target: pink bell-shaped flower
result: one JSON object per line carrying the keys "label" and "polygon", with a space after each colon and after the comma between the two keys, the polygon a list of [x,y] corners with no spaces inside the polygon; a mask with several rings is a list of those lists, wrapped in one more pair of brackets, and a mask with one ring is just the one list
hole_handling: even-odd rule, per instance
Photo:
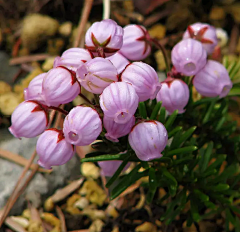
{"label": "pink bell-shaped flower", "polygon": [[131,132],[130,133],[128,138],[129,142],[130,145],[135,152],[138,158],[143,161],[149,161],[154,159],[159,158],[163,155],[161,153],[165,148],[167,144],[168,138],[167,130],[163,125],[163,124],[157,121],[145,121],[139,123],[133,127]]}
{"label": "pink bell-shaped flower", "polygon": [[60,67],[54,68],[49,71],[46,75],[43,80],[42,89],[42,93],[44,100],[48,106],[58,106],[61,104],[65,104],[70,102],[76,98],[76,97],[80,92],[80,85],[77,80],[74,72],[62,66]]}
{"label": "pink bell-shaped flower", "polygon": [[171,115],[177,109],[179,114],[183,113],[185,111],[184,108],[187,104],[189,100],[189,89],[187,84],[183,81],[179,79],[175,79],[171,78],[168,82],[168,80],[162,82],[162,87],[158,93],[157,96],[157,101],[162,101],[162,106],[166,108],[166,109]]}
{"label": "pink bell-shaped flower", "polygon": [[200,42],[196,40],[192,39],[185,39],[176,44],[172,50],[171,55],[172,62],[177,72],[179,72],[187,76],[191,76],[196,74],[197,73],[206,65],[207,59],[207,53]]}
{"label": "pink bell-shaped flower", "polygon": [[229,76],[228,72],[224,66],[220,63],[209,59],[206,65],[201,71],[196,74],[193,80],[193,84],[196,89],[202,96],[209,97],[215,97],[219,96],[221,98],[227,96],[232,87],[232,83]]}
{"label": "pink bell-shaped flower", "polygon": [[119,142],[118,138],[122,137],[126,135],[130,132],[132,127],[134,126],[135,122],[135,118],[133,115],[132,117],[129,121],[123,124],[116,123],[113,118],[108,118],[108,117],[104,115],[103,122],[104,126],[107,131],[107,132],[105,135],[106,138],[111,141],[115,142]]}
{"label": "pink bell-shaped flower", "polygon": [[[99,161],[98,164],[99,165],[101,169],[101,173],[105,176],[109,176],[109,177],[114,175],[114,174],[117,170],[121,164],[122,162],[123,161],[115,160],[113,161]],[[125,171],[129,168],[130,164],[129,162],[124,168],[123,171]]]}
{"label": "pink bell-shaped flower", "polygon": [[27,100],[35,100],[41,103],[45,104],[45,102],[42,96],[42,86],[43,80],[47,73],[43,73],[38,75],[37,75],[29,84],[27,88],[24,89],[24,99]]}
{"label": "pink bell-shaped flower", "polygon": [[124,27],[123,45],[121,49],[120,48],[120,53],[130,60],[137,61],[145,59],[150,53],[151,51],[151,46],[148,40],[150,37],[145,27],[138,25],[133,25],[128,25]]}
{"label": "pink bell-shaped flower", "polygon": [[116,82],[111,84],[103,91],[103,92],[100,96],[100,105],[103,111],[106,116],[113,119],[116,123],[123,124],[127,123],[132,117],[135,113],[138,106],[139,97],[138,96],[134,88],[131,84],[123,82]]}
{"label": "pink bell-shaped flower", "polygon": [[39,157],[38,164],[43,167],[47,169],[51,169],[52,166],[59,166],[64,164],[68,162],[73,156],[75,152],[75,150],[74,146],[68,143],[65,139],[62,131],[57,129],[48,129],[39,137],[37,142],[36,149],[37,153]]}
{"label": "pink bell-shaped flower", "polygon": [[55,68],[59,66],[64,66],[69,69],[75,71],[76,71],[76,69],[86,62],[92,59],[93,58],[91,53],[87,50],[82,48],[71,48],[63,52],[62,56],[60,58],[59,56],[55,58],[53,67]]}
{"label": "pink bell-shaped flower", "polygon": [[122,55],[118,52],[113,55],[106,58],[106,59],[110,60],[117,70],[118,75],[119,74],[124,70],[126,66],[130,64],[130,62]]}
{"label": "pink bell-shaped flower", "polygon": [[211,54],[218,43],[217,35],[215,27],[205,23],[196,23],[189,26],[188,27],[183,36],[183,39],[187,39],[190,38],[195,39],[201,42],[204,48],[207,52],[209,54]]}
{"label": "pink bell-shaped flower", "polygon": [[[122,47],[123,39],[123,28],[119,26],[116,22],[110,19],[106,19],[99,22],[97,22],[93,23],[86,33],[85,38],[85,47],[96,56],[100,56],[105,55],[106,57],[112,55],[116,52]],[[104,53],[105,54],[101,54],[100,50],[101,48]]]}
{"label": "pink bell-shaped flower", "polygon": [[9,131],[17,138],[25,137],[28,138],[32,138],[42,133],[47,128],[48,124],[48,113],[45,107],[44,107],[39,103],[36,101],[29,100],[31,101],[25,101],[19,104],[12,114],[11,119],[12,124],[10,128],[9,126]]}
{"label": "pink bell-shaped flower", "polygon": [[139,97],[139,102],[145,101],[149,99],[155,99],[157,94],[161,87],[161,84],[158,79],[158,76],[155,70],[149,65],[145,63],[141,62],[133,62],[132,64],[128,65],[121,75],[121,81],[131,83]]}
{"label": "pink bell-shaped flower", "polygon": [[63,131],[66,141],[71,144],[79,146],[83,146],[88,145],[96,140],[102,130],[102,123],[100,118],[98,114],[95,110],[90,107],[77,106],[72,109],[66,117],[64,121],[63,127]]}
{"label": "pink bell-shaped flower", "polygon": [[108,60],[100,57],[97,57],[89,61],[77,69],[76,74],[77,78],[80,83],[86,90],[95,94],[101,94],[106,87],[112,83],[118,81],[118,75],[117,70],[112,63]]}

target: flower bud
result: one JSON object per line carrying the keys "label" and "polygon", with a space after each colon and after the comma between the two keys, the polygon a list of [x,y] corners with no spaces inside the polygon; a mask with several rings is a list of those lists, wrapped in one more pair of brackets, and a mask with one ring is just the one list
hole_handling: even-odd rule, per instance
{"label": "flower bud", "polygon": [[48,106],[58,106],[61,104],[65,104],[70,102],[75,99],[75,98],[80,92],[80,85],[77,80],[74,72],[69,70],[66,68],[61,66],[61,67],[54,68],[47,72],[47,73],[43,80],[42,91],[44,100]]}
{"label": "flower bud", "polygon": [[209,59],[206,65],[201,71],[196,74],[193,80],[193,84],[196,89],[202,96],[209,97],[215,97],[219,96],[221,98],[227,96],[227,95],[232,87],[232,83],[229,76],[228,72],[224,66],[220,63]]}
{"label": "flower bud", "polygon": [[32,100],[28,101],[25,101],[19,104],[12,114],[11,119],[12,124],[10,128],[9,126],[9,131],[17,138],[25,137],[27,138],[31,138],[36,136],[42,133],[47,128],[48,124],[48,113],[44,107],[36,101],[30,101]]}
{"label": "flower bud", "polygon": [[114,119],[108,117],[104,115],[103,122],[104,126],[107,131],[107,132],[105,135],[106,138],[111,141],[115,142],[119,142],[118,138],[122,137],[126,135],[130,132],[132,127],[134,126],[135,122],[135,118],[133,115],[132,117],[129,121],[123,124],[116,123],[114,120]]}
{"label": "flower bud", "polygon": [[83,146],[88,145],[96,140],[102,130],[102,123],[100,118],[98,114],[95,110],[90,107],[77,106],[72,109],[66,117],[64,121],[63,127],[63,131],[65,138],[68,143],[73,144],[79,146]]}
{"label": "flower bud", "polygon": [[151,50],[151,46],[149,42],[148,43],[148,38],[150,37],[145,27],[138,25],[128,25],[124,27],[123,45],[121,49],[120,48],[120,53],[122,54],[128,59],[136,61],[142,60],[144,59],[150,54]]}
{"label": "flower bud", "polygon": [[163,155],[161,153],[165,148],[167,144],[168,138],[167,130],[163,125],[163,124],[157,121],[146,121],[138,123],[136,126],[133,127],[131,132],[130,132],[128,140],[130,145],[135,152],[138,158],[143,161],[149,161],[154,159],[159,158]]}
{"label": "flower bud", "polygon": [[85,47],[96,56],[98,55],[99,48],[103,49],[105,56],[110,56],[114,54],[116,52],[122,47],[123,39],[123,31],[122,27],[118,26],[116,22],[110,19],[106,19],[99,22],[97,22],[93,23],[86,33],[85,38]]}
{"label": "flower bud", "polygon": [[228,35],[226,31],[227,30],[225,30],[221,28],[216,28],[216,33],[218,41],[218,45],[222,48],[226,46],[228,42]]}
{"label": "flower bud", "polygon": [[59,166],[64,164],[68,162],[73,156],[75,152],[75,150],[74,146],[68,143],[65,139],[62,131],[57,129],[48,129],[39,137],[36,146],[36,150],[39,157],[38,164],[43,167],[47,169],[51,169],[52,166]]}
{"label": "flower bud", "polygon": [[65,51],[64,51],[61,57],[57,57],[55,58],[53,67],[55,68],[59,66],[63,66],[69,69],[70,70],[76,71],[76,69],[86,62],[92,59],[92,55],[91,54],[88,50],[81,48],[71,48]]}
{"label": "flower bud", "polygon": [[47,73],[43,73],[38,75],[37,75],[29,84],[27,88],[24,89],[24,99],[27,100],[35,100],[41,103],[45,104],[45,102],[42,96],[42,86],[43,80]]}
{"label": "flower bud", "polygon": [[[109,177],[114,175],[114,174],[117,170],[121,164],[122,162],[123,161],[115,160],[113,161],[99,161],[98,164],[99,165],[101,169],[101,173],[105,176],[109,176]],[[123,171],[125,171],[129,168],[130,164],[129,162],[124,168]]]}
{"label": "flower bud", "polygon": [[205,50],[200,42],[193,39],[185,39],[176,44],[172,50],[171,55],[172,62],[175,67],[177,71],[187,76],[191,76],[194,75],[202,69],[205,65],[207,61],[207,55],[206,50]]}
{"label": "flower bud", "polygon": [[100,105],[103,111],[106,116],[113,119],[116,123],[123,124],[129,121],[135,113],[138,106],[138,102],[139,98],[135,90],[132,86],[131,84],[123,82],[117,82],[109,85],[103,92],[100,96]]}
{"label": "flower bud", "polygon": [[190,38],[195,39],[201,42],[204,48],[207,52],[209,54],[211,54],[218,43],[218,41],[216,33],[216,29],[212,26],[208,24],[204,23],[196,23],[189,26],[188,27],[183,36],[183,39],[186,39]]}
{"label": "flower bud", "polygon": [[179,114],[183,113],[185,111],[184,108],[187,104],[189,99],[189,89],[187,84],[183,81],[179,79],[174,79],[170,81],[166,81],[162,82],[162,87],[158,93],[157,96],[157,101],[162,101],[162,106],[166,108],[166,109],[171,115],[177,109]]}
{"label": "flower bud", "polygon": [[141,62],[134,62],[126,67],[121,76],[121,81],[131,83],[139,97],[139,102],[145,101],[149,99],[155,99],[157,94],[161,87],[161,84],[159,83],[158,76],[155,70],[149,65],[145,63]]}
{"label": "flower bud", "polygon": [[120,74],[130,62],[122,55],[118,52],[113,55],[106,58],[106,59],[110,60],[117,70],[117,73]]}
{"label": "flower bud", "polygon": [[101,94],[105,88],[113,82],[114,82],[118,81],[118,77],[117,70],[114,66],[109,60],[99,57],[98,57],[89,61],[76,70],[76,74],[77,78],[80,83],[86,90],[95,94]]}

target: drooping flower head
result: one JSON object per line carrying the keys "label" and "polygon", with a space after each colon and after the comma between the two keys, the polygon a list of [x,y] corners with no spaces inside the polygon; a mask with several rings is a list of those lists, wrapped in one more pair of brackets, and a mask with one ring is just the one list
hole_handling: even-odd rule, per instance
{"label": "drooping flower head", "polygon": [[183,39],[187,39],[190,38],[195,39],[201,42],[204,48],[207,52],[209,54],[211,54],[218,43],[218,41],[215,27],[205,23],[196,23],[189,26],[188,27],[183,36]]}
{"label": "drooping flower head", "polygon": [[107,59],[111,61],[114,66],[117,70],[118,74],[120,74],[130,62],[122,55],[118,52],[113,55],[106,58]]}
{"label": "drooping flower head", "polygon": [[104,114],[103,122],[104,126],[107,131],[107,132],[105,135],[106,138],[111,141],[115,142],[119,142],[118,138],[122,137],[126,135],[130,132],[132,127],[134,126],[135,122],[135,118],[133,115],[132,117],[129,121],[123,124],[116,123],[114,120],[115,119],[110,118],[105,115]]}
{"label": "drooping flower head", "polygon": [[63,52],[62,56],[61,57],[57,57],[55,58],[53,67],[55,68],[59,66],[63,66],[69,69],[70,70],[76,71],[76,69],[86,62],[92,59],[93,58],[91,53],[87,50],[82,48],[70,48]]}
{"label": "drooping flower head", "polygon": [[121,49],[120,48],[120,53],[124,55],[127,59],[135,61],[143,60],[144,59],[150,54],[151,50],[151,46],[149,42],[148,41],[149,37],[150,37],[145,27],[138,25],[133,25],[128,25],[124,27],[123,45]]}
{"label": "drooping flower head", "polygon": [[189,89],[187,84],[183,81],[179,79],[172,79],[171,77],[171,80],[162,82],[162,87],[160,90],[157,95],[157,101],[162,101],[162,106],[165,107],[167,111],[171,114],[176,110],[178,110],[178,113],[182,113],[185,111],[184,108],[187,104],[189,100]]}
{"label": "drooping flower head", "polygon": [[168,138],[167,130],[163,125],[163,124],[157,121],[145,121],[139,123],[133,127],[131,132],[130,132],[128,140],[130,145],[135,152],[138,158],[143,161],[149,161],[154,159],[159,158],[163,155],[161,153],[165,148],[167,144]]}
{"label": "drooping flower head", "polygon": [[122,46],[123,40],[123,31],[122,27],[118,26],[116,22],[110,19],[106,19],[99,22],[97,22],[93,23],[86,33],[85,38],[85,47],[96,56],[100,56],[98,53],[100,48],[102,49],[106,57],[112,55],[118,51]]}
{"label": "drooping flower head", "polygon": [[62,131],[57,129],[48,129],[39,137],[37,142],[36,149],[37,153],[39,157],[38,164],[43,167],[47,169],[51,169],[52,166],[59,166],[64,164],[68,162],[73,156],[75,152],[75,150],[74,146],[68,143],[65,139]]}
{"label": "drooping flower head", "polygon": [[176,44],[172,50],[171,55],[171,59],[174,66],[176,70],[177,71],[187,76],[191,76],[196,74],[197,73],[206,65],[207,59],[207,53],[200,42],[196,40],[192,39],[185,39]]}
{"label": "drooping flower head", "polygon": [[145,63],[141,62],[133,62],[132,64],[128,65],[121,75],[121,81],[131,83],[139,97],[139,101],[145,101],[149,99],[155,99],[157,94],[161,87],[161,83],[159,83],[158,76],[155,70],[149,65]]}
{"label": "drooping flower head", "polygon": [[202,96],[211,97],[215,97],[219,96],[221,98],[227,96],[232,87],[232,83],[229,76],[228,72],[224,66],[220,63],[209,59],[206,65],[201,71],[196,74],[193,80],[193,84],[196,89]]}
{"label": "drooping flower head", "polygon": [[40,102],[41,103],[45,104],[45,102],[42,96],[42,86],[43,80],[47,73],[44,73],[37,75],[29,84],[27,88],[24,89],[24,99],[27,100],[35,100]]}
{"label": "drooping flower head", "polygon": [[123,82],[116,82],[111,84],[106,88],[105,88],[103,92],[100,96],[100,105],[103,111],[106,116],[113,119],[116,123],[123,124],[129,121],[135,113],[138,106],[139,97],[138,96],[134,88],[131,84]]}
{"label": "drooping flower head", "polygon": [[64,135],[67,142],[74,145],[81,146],[89,145],[90,143],[94,142],[101,132],[102,130],[102,123],[100,118],[98,114],[95,110],[90,107],[77,106],[72,109],[66,117],[64,121],[63,128]]}
{"label": "drooping flower head", "polygon": [[25,137],[28,138],[32,138],[42,133],[47,128],[48,124],[48,113],[45,107],[44,107],[39,103],[36,101],[29,100],[31,101],[25,101],[19,104],[12,114],[11,119],[12,124],[10,128],[9,126],[9,131],[17,138]]}
{"label": "drooping flower head", "polygon": [[76,98],[76,97],[80,92],[80,85],[77,80],[76,77],[75,72],[71,71],[61,65],[60,67],[54,68],[49,71],[46,75],[43,80],[42,89],[42,93],[44,100],[48,106],[58,106],[61,104],[65,104],[70,102]]}
{"label": "drooping flower head", "polygon": [[[114,175],[114,174],[117,170],[121,164],[122,162],[123,161],[115,160],[113,161],[102,161],[98,162],[99,167],[100,166],[102,174],[105,176],[109,176],[109,177],[113,175]],[[129,168],[130,164],[131,163],[128,163],[123,170],[124,171],[125,171]]]}
{"label": "drooping flower head", "polygon": [[77,69],[76,74],[77,78],[80,83],[86,90],[95,94],[101,94],[106,87],[112,83],[118,81],[118,75],[117,70],[112,63],[108,60],[100,57],[97,57],[87,62],[79,68]]}

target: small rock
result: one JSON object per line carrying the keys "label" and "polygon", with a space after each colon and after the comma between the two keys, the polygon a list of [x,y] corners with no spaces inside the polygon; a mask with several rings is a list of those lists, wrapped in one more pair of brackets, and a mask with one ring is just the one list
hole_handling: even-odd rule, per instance
{"label": "small rock", "polygon": [[82,175],[88,178],[90,178],[97,179],[100,175],[100,170],[94,163],[86,162],[87,163],[82,163],[81,166],[81,171]]}
{"label": "small rock", "polygon": [[71,34],[72,30],[72,23],[70,22],[64,22],[64,23],[60,25],[59,30],[59,34],[60,34],[65,37],[67,37]]}
{"label": "small rock", "polygon": [[23,21],[23,25],[21,34],[21,38],[23,46],[27,48],[31,51],[36,49],[40,46],[42,42],[44,42],[50,37],[56,34],[56,33],[58,29],[59,25],[58,21],[48,16],[46,16],[39,14],[33,14],[25,17]]}
{"label": "small rock", "polygon": [[[80,163],[76,155],[69,162],[64,165],[57,167],[53,167],[53,172],[50,174],[36,173],[36,174],[28,186],[25,194],[20,197],[12,209],[11,213],[17,214],[21,213],[24,205],[25,198],[30,196],[31,201],[38,206],[39,195],[44,198],[53,194],[56,189],[65,185],[68,181],[73,179],[79,176],[80,172],[79,171]],[[17,181],[23,170],[23,167],[13,162],[0,158],[0,173],[1,177],[0,188],[0,208],[2,208],[11,194]],[[1,149],[7,150],[14,153],[22,156],[29,159],[31,155],[35,148],[37,138],[28,139],[24,138],[20,140],[13,138],[7,130],[0,130],[0,138],[1,142],[0,145]],[[35,195],[36,199],[33,199]],[[37,157],[35,161],[36,164]]]}

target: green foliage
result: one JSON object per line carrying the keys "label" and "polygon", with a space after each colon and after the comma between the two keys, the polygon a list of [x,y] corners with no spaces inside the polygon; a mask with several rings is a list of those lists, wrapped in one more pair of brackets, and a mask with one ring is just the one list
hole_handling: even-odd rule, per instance
{"label": "green foliage", "polygon": [[[203,98],[197,101],[191,98],[184,114],[180,114],[176,111],[168,116],[166,110],[160,102],[152,101],[141,102],[136,115],[139,119],[148,120],[157,120],[164,124],[168,132],[169,140],[168,144],[163,152],[161,158],[146,162],[139,160],[127,142],[127,137],[121,138],[118,144],[110,142],[102,137],[102,142],[92,145],[99,151],[87,155],[81,162],[94,162],[108,160],[122,160],[122,163],[116,172],[107,182],[106,187],[110,187],[110,195],[111,199],[118,197],[121,193],[134,183],[143,177],[148,176],[149,182],[147,186],[146,199],[147,203],[154,202],[161,205],[167,199],[168,203],[163,214],[159,215],[159,219],[170,225],[176,218],[176,216],[183,214],[187,221],[187,225],[191,226],[192,223],[196,223],[207,218],[211,215],[220,215],[224,211],[226,227],[226,231],[229,231],[229,223],[231,223],[240,230],[240,223],[237,215],[240,215],[240,208],[234,203],[240,196],[239,188],[240,174],[239,164],[240,158],[240,137],[237,133],[237,123],[230,118],[229,111],[229,106],[237,106],[230,97],[240,95],[240,88],[238,80],[238,71],[240,67],[240,61],[231,64],[225,59],[224,63],[229,71],[231,78],[236,82],[228,97],[222,99],[216,98]],[[130,173],[122,175],[120,174],[129,161],[137,163]],[[160,187],[166,191],[166,195],[159,200],[156,193]],[[190,205],[189,209],[186,205]]]}

